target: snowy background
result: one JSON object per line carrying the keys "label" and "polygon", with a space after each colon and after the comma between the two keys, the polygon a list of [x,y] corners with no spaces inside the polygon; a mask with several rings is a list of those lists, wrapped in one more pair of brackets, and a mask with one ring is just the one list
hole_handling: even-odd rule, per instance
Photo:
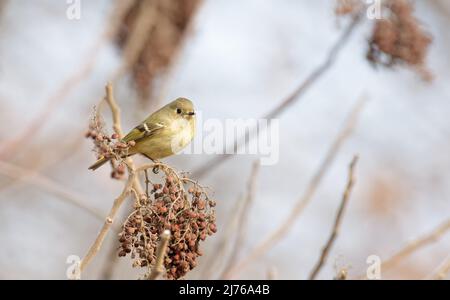
{"label": "snowy background", "polygon": [[[450,52],[450,5],[445,1],[417,1],[416,14],[435,38],[427,62],[436,79],[431,83],[423,82],[417,74],[407,69],[388,70],[372,68],[364,58],[372,23],[368,20],[353,34],[334,67],[293,106],[280,117],[280,158],[276,166],[262,166],[257,181],[257,190],[249,219],[248,236],[241,250],[243,256],[268,233],[285,220],[294,204],[302,194],[354,103],[365,93],[369,100],[359,119],[355,132],[343,147],[312,201],[284,239],[266,254],[241,272],[236,278],[265,279],[270,269],[277,279],[303,279],[307,277],[328,237],[347,178],[347,167],[356,152],[361,157],[356,172],[357,182],[349,203],[341,230],[328,261],[319,278],[332,278],[335,273],[334,264],[349,268],[350,276],[365,273],[367,256],[375,254],[385,260],[410,240],[433,229],[450,216],[450,84],[450,62],[447,57]],[[328,50],[340,35],[342,29],[333,13],[334,0],[248,0],[242,1],[210,0],[204,2],[196,17],[192,32],[164,86],[163,103],[182,95],[192,99],[205,118],[257,118],[273,108],[301,82],[326,56]],[[108,0],[82,1],[82,19],[73,22],[66,17],[67,2],[44,0],[37,1],[15,0],[7,2],[0,17],[0,141],[6,141],[20,133],[45,107],[47,99],[88,59],[90,49],[104,29],[113,2]],[[62,201],[55,195],[24,180],[16,180],[0,175],[0,279],[66,279],[67,255],[83,256],[100,228],[102,222],[81,210]],[[80,198],[84,204],[105,216],[122,185],[110,179],[107,168],[91,173],[87,169],[94,159],[90,141],[83,138],[92,108],[103,95],[105,84],[120,64],[120,54],[113,44],[105,44],[96,55],[92,70],[52,112],[41,131],[9,159],[9,163],[33,170],[65,187]],[[217,201],[219,233],[206,241],[204,247],[205,256],[188,278],[200,278],[227,222],[245,188],[255,156],[246,155],[233,158],[201,181],[214,188]],[[388,278],[426,278],[450,253],[450,234],[435,243],[420,250],[384,276]],[[151,111],[141,111],[126,76],[116,85],[116,97],[123,110],[124,129],[128,130]],[[166,160],[179,169],[192,170],[213,158],[205,155],[181,155]],[[104,248],[88,268],[83,278],[99,278],[115,236],[111,232]],[[132,269],[129,259],[125,257],[114,267],[113,278],[136,278],[140,272]]]}

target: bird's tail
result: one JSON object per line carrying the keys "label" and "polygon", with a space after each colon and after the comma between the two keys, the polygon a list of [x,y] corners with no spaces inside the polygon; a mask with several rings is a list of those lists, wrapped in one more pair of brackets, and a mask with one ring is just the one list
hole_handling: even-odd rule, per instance
{"label": "bird's tail", "polygon": [[104,164],[109,161],[109,158],[101,157],[103,158],[98,159],[94,164],[89,167],[90,170],[95,170],[100,167]]}

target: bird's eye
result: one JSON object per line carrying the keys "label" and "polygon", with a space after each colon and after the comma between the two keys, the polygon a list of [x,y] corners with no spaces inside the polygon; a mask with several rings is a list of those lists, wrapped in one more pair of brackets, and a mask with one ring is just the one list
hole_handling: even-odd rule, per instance
{"label": "bird's eye", "polygon": [[177,114],[181,114],[182,112],[183,111],[179,108],[177,108],[176,112]]}

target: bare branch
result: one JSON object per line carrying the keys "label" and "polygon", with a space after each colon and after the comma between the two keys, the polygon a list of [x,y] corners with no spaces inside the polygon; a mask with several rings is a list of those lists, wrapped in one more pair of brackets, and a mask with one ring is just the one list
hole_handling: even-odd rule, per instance
{"label": "bare branch", "polygon": [[382,263],[382,270],[386,271],[386,270],[390,269],[399,263],[403,259],[419,249],[429,244],[431,244],[439,240],[441,236],[447,233],[450,229],[450,219],[449,219],[430,232],[415,240],[409,243],[403,248],[392,256],[383,262]]}
{"label": "bare branch", "polygon": [[208,279],[212,279],[213,275],[217,275],[216,270],[220,268],[221,264],[226,257],[226,254],[229,248],[229,241],[232,240],[235,235],[238,225],[239,214],[242,210],[244,205],[245,205],[243,196],[239,196],[230,211],[232,212],[226,223],[223,227],[222,232],[221,238],[219,242],[217,242],[213,250],[208,253],[211,253],[204,264],[212,267],[204,268],[203,269],[200,275],[200,278]]}
{"label": "bare branch", "polygon": [[431,277],[432,279],[439,280],[443,280],[447,277],[450,272],[450,254],[449,257],[448,255],[442,264],[441,264]]}
{"label": "bare branch", "polygon": [[158,12],[157,8],[158,2],[151,0],[141,0],[136,22],[133,28],[129,30],[130,35],[123,51],[123,60],[122,64],[113,76],[113,82],[119,78],[132,66],[136,63],[140,55],[146,44],[146,38],[157,23]]}
{"label": "bare branch", "polygon": [[314,280],[317,276],[326,261],[327,258],[340,229],[340,227],[342,220],[344,211],[349,199],[351,191],[353,187],[354,183],[354,169],[358,160],[358,156],[354,156],[350,164],[349,169],[348,180],[346,188],[342,197],[342,200],[336,216],[332,231],[330,236],[327,242],[322,251],[322,253],[318,261],[313,269],[309,278],[309,280]]}
{"label": "bare branch", "polygon": [[161,234],[160,238],[160,242],[157,249],[156,256],[156,261],[154,266],[151,271],[151,272],[148,277],[149,280],[154,280],[158,278],[164,271],[164,260],[166,255],[168,243],[170,239],[171,235],[170,230],[166,230]]}
{"label": "bare branch", "polygon": [[243,270],[248,264],[261,256],[273,247],[288,234],[290,230],[307,205],[309,204],[321,182],[324,175],[329,169],[341,147],[351,134],[354,128],[361,110],[366,102],[363,96],[357,103],[347,119],[343,128],[339,133],[328,150],[325,157],[311,180],[304,194],[299,199],[283,223],[273,231],[244,258],[233,267],[228,273],[226,278],[231,278],[238,272]]}
{"label": "bare branch", "polygon": [[[120,108],[115,99],[114,94],[113,85],[110,83],[108,83],[105,88],[106,95],[104,99],[108,105],[110,109],[112,117],[113,123],[113,130],[119,137],[121,140],[124,136],[122,128],[121,116],[121,112]],[[108,259],[106,263],[103,267],[101,273],[104,278],[109,278],[114,271],[114,267],[116,263],[118,258],[117,253],[117,241],[114,241],[111,246],[111,249],[109,250]],[[144,192],[138,177],[135,177],[133,181],[133,188],[137,193],[139,195],[143,194]],[[129,156],[125,161],[128,166],[131,170],[135,170],[135,165],[133,159]]]}
{"label": "bare branch", "polygon": [[[55,147],[55,152],[48,156],[48,152],[46,153],[45,160],[32,157],[29,162],[25,161],[20,162],[22,166],[21,168],[25,170],[24,175],[32,175],[38,172],[43,172],[43,168],[44,169],[59,165],[60,162],[66,160],[72,156],[76,154],[83,144],[82,142],[85,138],[85,134],[83,131],[83,134],[79,134],[74,140],[66,144],[56,143],[51,142],[48,144],[55,144],[51,148]],[[23,182],[22,178],[21,176],[15,177],[8,181],[0,182],[0,192],[6,189],[11,189],[20,186]],[[22,167],[26,164],[26,168]]]}
{"label": "bare branch", "polygon": [[[117,103],[115,99],[113,91],[113,87],[111,83],[108,83],[105,88],[106,92],[105,99],[110,108],[112,114],[113,122],[113,127],[114,131],[118,134],[121,140],[124,136],[121,123],[121,115],[120,108]],[[133,187],[137,192],[140,195],[144,193],[143,189],[138,179],[139,178],[135,178],[135,182],[133,183]],[[135,170],[135,165],[131,157],[126,158],[126,162],[130,169]]]}
{"label": "bare branch", "polygon": [[[299,100],[312,85],[318,81],[334,64],[342,48],[346,44],[354,30],[360,22],[360,15],[356,13],[349,25],[328,53],[324,62],[320,65],[302,82],[298,86],[289,96],[284,99],[273,109],[264,115],[262,119],[270,120],[279,116],[287,109]],[[215,169],[234,155],[232,154],[223,154],[208,162],[193,172],[193,176],[197,178],[202,178],[206,173]],[[244,135],[236,138],[232,145],[233,149],[235,144],[239,147],[244,147],[253,139],[257,137],[258,133],[257,128],[250,129],[247,129]],[[230,151],[225,151],[222,153],[234,153],[231,148]]]}
{"label": "bare branch", "polygon": [[253,201],[255,192],[256,181],[259,170],[260,164],[258,160],[253,164],[251,172],[250,177],[247,183],[247,191],[244,204],[238,215],[237,226],[237,234],[235,239],[233,248],[231,251],[231,255],[220,277],[224,278],[225,276],[230,270],[234,265],[239,257],[240,251],[242,249],[242,245],[245,239],[247,223],[246,220],[247,220],[251,205]]}
{"label": "bare branch", "polygon": [[[450,218],[443,223],[438,226],[430,232],[410,242],[400,250],[386,260],[382,262],[381,267],[382,270],[385,271],[390,269],[397,265],[400,261],[404,259],[416,251],[428,245],[438,241],[440,238],[450,230]],[[360,279],[364,279],[366,275],[360,275],[355,278]]]}
{"label": "bare branch", "polygon": [[8,2],[8,0],[0,0],[0,17],[1,17]]}
{"label": "bare branch", "polygon": [[33,185],[44,190],[53,194],[59,199],[63,200],[72,205],[86,212],[97,219],[103,220],[103,215],[97,211],[87,206],[83,202],[82,197],[71,191],[66,187],[43,175],[33,170],[31,171],[15,165],[2,161],[0,161],[0,171],[3,175],[23,181]]}
{"label": "bare branch", "polygon": [[113,223],[119,209],[120,208],[130,192],[132,188],[133,183],[136,177],[135,174],[136,174],[133,170],[129,170],[129,176],[124,188],[121,194],[116,198],[110,211],[108,215],[105,220],[104,224],[99,233],[96,239],[90,248],[85,256],[80,263],[80,272],[83,272],[85,268],[95,256],[99,251],[108,232],[110,228]]}

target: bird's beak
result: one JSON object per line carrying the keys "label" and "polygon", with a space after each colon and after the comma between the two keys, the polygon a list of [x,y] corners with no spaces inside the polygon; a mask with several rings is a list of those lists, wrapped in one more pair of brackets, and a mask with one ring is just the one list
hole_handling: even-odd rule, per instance
{"label": "bird's beak", "polygon": [[187,115],[191,116],[195,115],[195,112],[193,111],[186,113]]}

